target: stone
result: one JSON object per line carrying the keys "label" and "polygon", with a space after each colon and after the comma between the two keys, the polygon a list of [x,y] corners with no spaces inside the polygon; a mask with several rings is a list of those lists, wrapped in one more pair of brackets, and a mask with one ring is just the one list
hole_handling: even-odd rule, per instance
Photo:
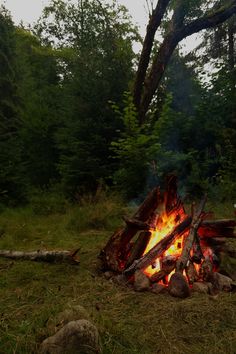
{"label": "stone", "polygon": [[50,318],[47,325],[48,331],[50,334],[54,334],[56,332],[68,323],[72,321],[75,321],[84,319],[89,320],[89,316],[85,308],[79,305],[68,303],[63,311],[59,313],[54,317]]}
{"label": "stone", "polygon": [[151,291],[152,292],[156,294],[158,294],[162,293],[166,291],[166,286],[163,285],[158,283],[154,283],[152,286]]}
{"label": "stone", "polygon": [[192,288],[193,291],[206,294],[209,292],[209,287],[207,283],[203,282],[194,282]]}
{"label": "stone", "polygon": [[233,288],[232,287],[233,280],[227,276],[221,274],[217,272],[214,272],[209,275],[208,280],[212,283],[213,287],[213,289],[215,289],[219,291],[229,291]]}
{"label": "stone", "polygon": [[184,298],[186,298],[190,296],[190,289],[186,279],[182,273],[178,272],[176,272],[171,276],[168,287],[169,294],[175,297]]}
{"label": "stone", "polygon": [[97,328],[90,322],[86,320],[80,320],[76,321],[72,321],[68,323],[63,327],[54,335],[44,340],[41,345],[40,352],[42,354],[90,354],[94,353],[99,352],[99,337]]}
{"label": "stone", "polygon": [[134,275],[134,289],[137,291],[144,291],[149,289],[150,287],[150,282],[149,278],[142,272],[143,271],[137,270]]}

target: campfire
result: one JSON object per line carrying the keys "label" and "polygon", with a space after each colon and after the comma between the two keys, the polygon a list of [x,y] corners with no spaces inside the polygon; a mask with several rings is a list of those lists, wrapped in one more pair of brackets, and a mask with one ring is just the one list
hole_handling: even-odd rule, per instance
{"label": "campfire", "polygon": [[127,226],[115,232],[101,252],[100,257],[107,277],[119,276],[130,284],[133,284],[136,290],[151,290],[158,292],[167,289],[171,295],[184,298],[190,295],[190,288],[214,294],[220,290],[230,291],[234,285],[232,279],[218,272],[222,252],[226,243],[226,239],[235,237],[234,230],[236,220],[208,220],[212,215],[203,211],[206,201],[206,196],[204,196],[197,207],[192,203],[191,212],[187,214],[183,203],[177,193],[177,180],[173,175],[167,178],[165,193],[161,193],[159,186],[153,189],[146,198],[132,218],[123,218]]}

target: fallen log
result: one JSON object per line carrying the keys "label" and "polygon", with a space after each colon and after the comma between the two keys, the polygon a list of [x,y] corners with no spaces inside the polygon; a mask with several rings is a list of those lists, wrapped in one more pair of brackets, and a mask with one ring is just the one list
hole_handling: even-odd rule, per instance
{"label": "fallen log", "polygon": [[77,250],[70,252],[72,251],[41,251],[41,250],[29,252],[18,251],[4,250],[0,250],[0,257],[9,258],[9,259],[18,260],[27,260],[39,262],[56,263],[67,263],[76,265],[80,263],[76,257],[76,256],[79,250],[78,248]]}
{"label": "fallen log", "polygon": [[180,237],[188,230],[192,220],[191,216],[187,217],[179,224],[166,236],[158,243],[148,252],[142,257],[138,260],[134,261],[132,265],[124,271],[124,273],[129,275],[134,273],[137,269],[138,270],[144,269],[153,263],[157,257],[160,257],[170,246],[176,239]]}

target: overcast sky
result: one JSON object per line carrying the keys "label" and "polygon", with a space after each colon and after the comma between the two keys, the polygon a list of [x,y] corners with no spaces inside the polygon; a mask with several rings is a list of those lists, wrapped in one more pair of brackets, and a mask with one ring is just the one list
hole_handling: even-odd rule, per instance
{"label": "overcast sky", "polygon": [[[21,20],[26,24],[35,22],[39,17],[42,11],[43,7],[47,5],[51,0],[0,0],[0,4],[5,4],[6,8],[10,10],[14,21],[17,25]],[[141,34],[144,35],[147,22],[148,19],[147,12],[145,9],[145,0],[118,0],[119,3],[125,5],[128,9],[135,23],[139,24]],[[199,40],[196,41],[196,35],[187,39],[184,44],[185,44],[187,51],[190,50],[198,44]]]}

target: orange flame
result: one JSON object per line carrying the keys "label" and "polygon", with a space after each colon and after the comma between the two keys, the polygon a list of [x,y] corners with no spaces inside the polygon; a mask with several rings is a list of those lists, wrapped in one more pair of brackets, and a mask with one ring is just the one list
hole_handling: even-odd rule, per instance
{"label": "orange flame", "polygon": [[[176,225],[177,225],[184,219],[185,215],[184,209],[182,207],[176,211],[176,210],[168,215],[165,210],[162,210],[161,215],[157,218],[156,223],[150,239],[144,252],[143,255],[147,253],[166,236],[173,230]],[[176,240],[175,240],[171,246],[165,251],[163,255],[164,257],[169,256],[179,256],[181,255],[184,237],[183,235]],[[161,270],[160,258],[158,257],[153,264],[147,267],[144,271],[145,274],[150,277],[152,275],[157,272]],[[169,278],[174,271],[167,277]]]}

